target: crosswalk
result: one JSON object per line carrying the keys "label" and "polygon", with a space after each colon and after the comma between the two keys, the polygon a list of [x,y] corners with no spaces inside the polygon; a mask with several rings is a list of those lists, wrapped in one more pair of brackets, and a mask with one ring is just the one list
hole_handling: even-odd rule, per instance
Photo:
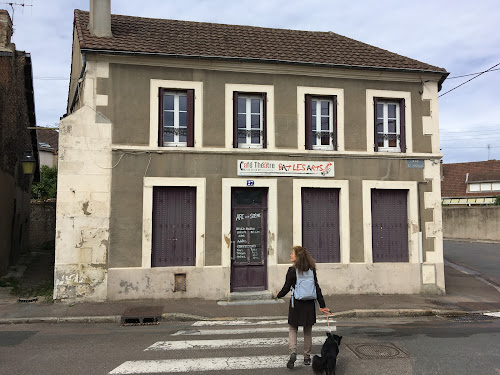
{"label": "crosswalk", "polygon": [[[287,320],[279,319],[255,320],[240,319],[225,321],[201,321],[193,322],[189,328],[177,331],[170,334],[167,340],[155,342],[143,349],[145,354],[161,352],[164,359],[150,359],[127,361],[111,371],[109,375],[136,374],[186,373],[197,372],[251,370],[284,368],[288,358],[288,329]],[[330,328],[326,324],[326,319],[318,319],[316,324],[313,328],[313,351],[319,352],[327,330],[335,331],[335,327],[330,319]],[[299,356],[295,367],[303,367],[301,353],[303,345],[303,339],[299,333],[297,349]],[[184,357],[191,354],[196,354],[188,359]],[[174,357],[183,356],[182,361]]]}

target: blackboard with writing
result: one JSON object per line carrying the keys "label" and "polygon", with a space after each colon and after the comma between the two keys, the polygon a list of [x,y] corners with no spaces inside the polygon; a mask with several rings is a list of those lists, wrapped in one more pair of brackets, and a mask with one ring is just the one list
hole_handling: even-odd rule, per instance
{"label": "blackboard with writing", "polygon": [[262,263],[262,212],[240,211],[235,213],[236,224],[235,251],[235,262],[240,263]]}

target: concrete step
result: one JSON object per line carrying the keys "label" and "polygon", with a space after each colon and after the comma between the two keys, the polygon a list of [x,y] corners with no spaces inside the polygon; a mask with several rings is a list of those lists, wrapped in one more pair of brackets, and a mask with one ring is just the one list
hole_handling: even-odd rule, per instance
{"label": "concrete step", "polygon": [[229,294],[228,299],[229,302],[239,301],[258,300],[273,300],[273,296],[271,292],[269,291],[257,291],[255,292],[233,292]]}

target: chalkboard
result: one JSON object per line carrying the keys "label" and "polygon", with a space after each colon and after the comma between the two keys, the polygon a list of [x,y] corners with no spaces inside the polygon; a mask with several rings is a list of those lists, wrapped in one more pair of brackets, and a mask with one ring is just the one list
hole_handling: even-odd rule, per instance
{"label": "chalkboard", "polygon": [[236,228],[235,244],[236,248],[235,255],[235,263],[262,263],[262,212],[253,212],[246,210],[248,211],[239,211],[235,212]]}

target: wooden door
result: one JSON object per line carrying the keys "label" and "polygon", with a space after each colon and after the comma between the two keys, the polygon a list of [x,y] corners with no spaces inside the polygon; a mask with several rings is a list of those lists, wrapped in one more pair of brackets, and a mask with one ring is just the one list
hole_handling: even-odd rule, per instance
{"label": "wooden door", "polygon": [[263,188],[233,188],[232,193],[232,217],[231,260],[231,291],[254,291],[267,289],[267,189]]}

